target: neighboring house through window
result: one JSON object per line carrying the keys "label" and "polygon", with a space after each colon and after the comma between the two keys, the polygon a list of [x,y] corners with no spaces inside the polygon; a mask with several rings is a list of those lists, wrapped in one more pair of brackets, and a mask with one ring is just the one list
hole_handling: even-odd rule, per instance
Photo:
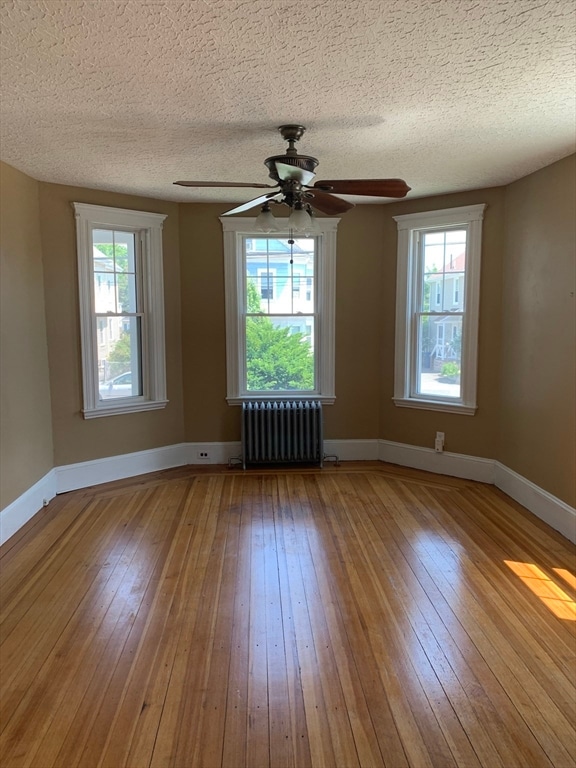
{"label": "neighboring house through window", "polygon": [[227,398],[229,403],[236,404],[247,398],[315,397],[328,404],[334,401],[334,324],[336,232],[339,219],[317,219],[318,233],[312,236],[289,235],[286,219],[276,219],[282,233],[266,234],[253,232],[254,219],[245,217],[231,218],[221,217],[224,237],[226,300],[227,355]]}
{"label": "neighboring house through window", "polygon": [[477,349],[482,222],[485,204],[395,217],[398,229],[397,300],[394,403],[399,406],[451,411],[473,415],[476,409]]}
{"label": "neighboring house through window", "polygon": [[261,299],[266,300],[274,300],[274,286],[276,270],[258,269],[258,281]]}
{"label": "neighboring house through window", "polygon": [[162,225],[165,215],[74,203],[76,217],[83,377],[83,415],[88,418],[161,408],[166,405],[162,240]]}

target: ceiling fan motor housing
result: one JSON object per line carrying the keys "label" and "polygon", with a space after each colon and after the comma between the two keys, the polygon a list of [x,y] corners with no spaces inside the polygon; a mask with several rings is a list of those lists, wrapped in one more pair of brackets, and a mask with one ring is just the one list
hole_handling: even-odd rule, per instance
{"label": "ceiling fan motor housing", "polygon": [[314,173],[315,169],[319,162],[316,158],[304,155],[298,155],[295,144],[302,136],[305,131],[305,127],[297,124],[280,125],[278,129],[284,139],[288,142],[289,146],[284,155],[271,156],[265,160],[265,164],[269,170],[269,176],[276,181],[280,181],[276,168],[276,161],[286,165],[290,165],[309,172]]}
{"label": "ceiling fan motor housing", "polygon": [[286,154],[282,155],[272,156],[265,160],[265,164],[269,170],[269,176],[276,181],[280,181],[276,168],[276,162],[282,163],[286,165],[290,165],[309,172],[314,173],[315,169],[319,162],[316,158],[310,156],[298,155],[294,149],[293,154],[289,154],[289,149]]}

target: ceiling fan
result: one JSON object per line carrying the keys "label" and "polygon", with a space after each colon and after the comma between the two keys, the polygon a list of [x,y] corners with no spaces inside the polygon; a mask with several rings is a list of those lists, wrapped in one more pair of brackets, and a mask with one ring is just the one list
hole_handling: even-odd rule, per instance
{"label": "ceiling fan", "polygon": [[298,154],[295,145],[305,131],[304,125],[286,124],[278,128],[282,136],[289,144],[285,154],[268,157],[265,161],[270,177],[276,184],[233,182],[177,181],[173,184],[188,187],[243,187],[276,190],[261,195],[226,212],[222,215],[231,215],[243,212],[257,206],[262,206],[261,212],[256,221],[256,228],[266,232],[278,229],[269,206],[271,202],[287,205],[291,210],[289,220],[290,228],[296,231],[310,231],[312,227],[312,207],[327,215],[342,214],[355,206],[336,194],[399,198],[404,197],[410,189],[402,179],[320,180],[311,185],[319,161],[314,157]]}

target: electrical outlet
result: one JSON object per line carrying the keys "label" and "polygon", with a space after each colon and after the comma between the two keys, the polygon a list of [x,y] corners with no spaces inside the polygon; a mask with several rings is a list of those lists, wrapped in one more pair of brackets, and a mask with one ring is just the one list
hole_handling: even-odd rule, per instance
{"label": "electrical outlet", "polygon": [[197,459],[207,460],[210,458],[209,453],[207,450],[198,450],[197,455]]}
{"label": "electrical outlet", "polygon": [[436,432],[435,445],[434,447],[436,452],[443,452],[444,448],[445,432]]}

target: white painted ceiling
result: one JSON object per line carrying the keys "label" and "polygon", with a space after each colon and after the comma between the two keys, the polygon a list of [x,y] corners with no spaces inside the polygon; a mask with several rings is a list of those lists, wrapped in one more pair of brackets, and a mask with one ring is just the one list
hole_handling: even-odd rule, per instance
{"label": "white painted ceiling", "polygon": [[103,0],[0,0],[1,35],[0,158],[39,180],[180,201],[239,202],[258,196],[258,190],[184,189],[171,185],[177,179],[268,183],[265,157],[286,151],[276,126],[299,122],[307,127],[298,152],[320,158],[316,179],[404,177],[417,197],[509,183],[574,151],[576,116],[576,5],[574,0]]}

